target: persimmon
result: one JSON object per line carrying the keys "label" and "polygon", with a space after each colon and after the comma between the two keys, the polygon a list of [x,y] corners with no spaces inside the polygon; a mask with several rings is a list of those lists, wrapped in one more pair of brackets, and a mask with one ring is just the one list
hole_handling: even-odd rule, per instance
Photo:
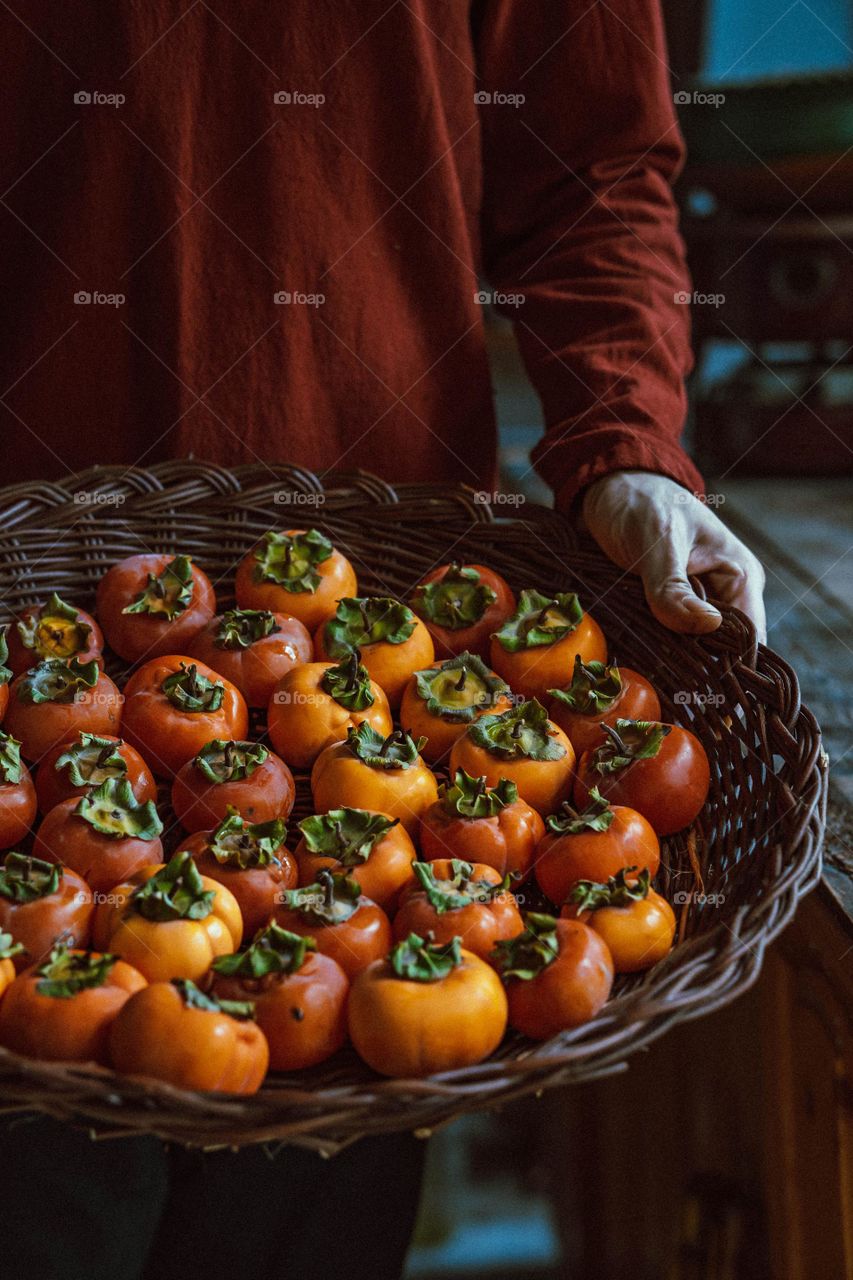
{"label": "persimmon", "polygon": [[23,948],[15,967],[20,968],[38,962],[60,941],[72,948],[84,949],[89,945],[94,904],[92,891],[86,881],[70,868],[29,855],[11,851],[0,868],[0,928],[10,931]]}
{"label": "persimmon", "polygon": [[117,886],[97,907],[92,930],[96,945],[110,948],[136,966],[150,982],[162,982],[179,977],[198,979],[203,976],[216,956],[230,953],[239,947],[243,931],[242,920],[236,899],[224,885],[200,874],[190,854],[179,850],[168,864],[141,868],[127,881]]}
{"label": "persimmon", "polygon": [[147,985],[144,976],[129,964],[113,955],[70,950],[60,944],[43,962],[20,973],[9,986],[0,1002],[0,1044],[13,1052],[40,1060],[93,1062],[109,1065],[108,1042],[110,1026],[127,1000]]}
{"label": "persimmon", "polygon": [[488,660],[490,637],[514,612],[516,605],[515,597],[506,581],[493,570],[483,565],[452,562],[433,569],[421,580],[408,602],[413,611],[425,622],[432,636],[437,657],[444,660],[468,651]]}
{"label": "persimmon", "polygon": [[42,813],[47,813],[63,800],[80,797],[112,778],[118,780],[126,778],[137,801],[157,801],[157,788],[152,773],[139,753],[119,737],[80,731],[71,739],[57,744],[40,760],[35,780],[39,807]]}
{"label": "persimmon", "polygon": [[433,862],[416,862],[413,867],[416,880],[401,893],[399,909],[394,920],[394,937],[400,942],[413,933],[430,937],[438,944],[449,943],[456,936],[468,951],[488,960],[495,944],[500,939],[512,937],[523,931],[523,922],[509,885],[509,877],[503,878],[490,866],[453,859]]}
{"label": "persimmon", "polygon": [[314,939],[289,932],[273,923],[257,937],[247,950],[235,955],[219,957],[212,965],[212,991],[219,998],[254,1001],[256,1021],[266,1036],[270,1052],[270,1068],[279,1071],[305,1070],[324,1061],[341,1048],[347,1037],[346,1007],[350,984],[345,972],[334,959],[318,951]]}
{"label": "persimmon", "polygon": [[28,769],[21,759],[21,743],[7,733],[0,731],[0,850],[7,849],[23,840],[28,833],[36,816],[37,806],[36,791]]}
{"label": "persimmon", "polygon": [[497,943],[493,959],[507,987],[510,1026],[532,1039],[543,1040],[587,1022],[599,1012],[610,995],[614,976],[613,960],[606,944],[600,935],[583,923],[530,912],[526,918],[526,929],[515,938]]}
{"label": "persimmon", "polygon": [[697,817],[707,799],[710,783],[710,766],[705,750],[692,732],[675,725],[618,719],[615,726],[603,725],[606,741],[592,751],[585,752],[579,763],[574,790],[576,804],[586,805],[592,786],[614,803],[632,807],[646,818],[659,836],[671,834],[688,827]]}
{"label": "persimmon", "polygon": [[550,689],[549,713],[552,720],[561,727],[569,738],[577,756],[603,743],[606,737],[602,724],[614,725],[619,718],[653,721],[660,720],[661,708],[657,693],[647,679],[631,668],[596,662],[585,663],[577,654],[571,681],[566,687]]}
{"label": "persimmon", "polygon": [[424,742],[414,740],[402,730],[396,730],[384,739],[367,723],[351,730],[346,740],[326,748],[318,757],[312,770],[311,785],[315,808],[320,812],[339,807],[367,808],[399,818],[411,836],[415,834],[421,814],[437,799],[437,781],[418,753]]}
{"label": "persimmon", "polygon": [[571,745],[562,730],[549,720],[543,706],[534,699],[520,704],[503,713],[486,715],[474,721],[457,741],[450,754],[449,767],[452,776],[461,769],[474,778],[485,777],[488,787],[494,787],[503,779],[513,782],[522,798],[542,815],[553,812],[564,797],[570,793],[575,757]]}
{"label": "persimmon", "polygon": [[516,611],[492,637],[490,650],[491,666],[519,694],[544,701],[550,688],[560,686],[570,678],[576,655],[586,662],[607,660],[607,646],[601,629],[592,617],[584,611],[575,593],[558,593],[550,597],[534,590],[522,591]]}
{"label": "persimmon", "polygon": [[270,700],[267,717],[269,737],[275,749],[291,767],[310,769],[319,755],[327,746],[346,739],[349,729],[367,723],[384,738],[393,731],[393,724],[387,697],[361,664],[358,650],[354,651],[340,663],[307,663],[293,667],[278,683]]}
{"label": "persimmon", "polygon": [[437,946],[414,934],[397,943],[387,958],[376,960],[356,978],[350,996],[348,1011],[349,1034],[356,1051],[373,1070],[384,1075],[404,1078],[419,1077],[476,1064],[493,1052],[502,1040],[507,1024],[507,999],[494,969],[479,957],[463,949],[458,938]]}
{"label": "persimmon", "polygon": [[119,729],[123,697],[114,683],[93,659],[86,663],[51,659],[42,662],[15,678],[11,686],[5,721],[5,728],[21,742],[22,753],[27,760],[37,762],[56,744],[67,741],[83,730],[100,735],[110,735]]}
{"label": "persimmon", "polygon": [[302,837],[294,852],[299,869],[299,882],[303,885],[315,882],[319,871],[324,869],[349,875],[357,882],[366,896],[387,911],[393,910],[401,888],[411,880],[412,864],[417,856],[414,844],[400,820],[387,814],[372,810],[342,807],[303,819],[298,825]]}
{"label": "persimmon", "polygon": [[95,659],[102,666],[103,637],[99,625],[91,615],[62,600],[55,591],[44,604],[26,609],[8,631],[8,665],[16,676],[45,660],[54,659],[64,661],[75,658],[83,664]]}
{"label": "persimmon", "polygon": [[630,865],[655,875],[660,865],[660,847],[658,838],[648,821],[634,809],[621,805],[612,805],[593,787],[586,808],[580,812],[564,801],[558,812],[547,817],[547,830],[535,852],[535,873],[537,881],[544,894],[557,906],[565,902],[571,891],[581,881],[605,881]]}
{"label": "persimmon", "polygon": [[73,798],[61,802],[45,816],[36,834],[33,848],[34,856],[69,867],[83,877],[96,894],[104,895],[143,867],[163,860],[161,837],[163,825],[153,801],[137,802],[127,778],[111,778],[78,800]]}
{"label": "persimmon", "polygon": [[583,881],[576,885],[560,914],[565,918],[579,920],[587,924],[603,938],[611,953],[616,973],[632,973],[648,969],[668,954],[672,947],[676,925],[673,909],[664,897],[650,887],[649,871],[645,869],[635,878],[628,878],[637,868],[624,868],[605,883]]}
{"label": "persimmon", "polygon": [[141,753],[157,776],[172,777],[212,739],[245,740],[248,730],[248,710],[242,695],[229,681],[204,664],[178,654],[169,654],[146,663],[133,674],[125,687],[125,703],[122,724],[123,736]]}
{"label": "persimmon", "polygon": [[429,764],[435,764],[445,757],[469,724],[482,715],[500,713],[510,708],[509,691],[505,682],[488,669],[477,655],[465,652],[434,667],[413,673],[406,687],[400,709],[400,722],[413,737],[425,737],[423,755]]}
{"label": "persimmon", "polygon": [[22,945],[14,941],[11,934],[0,931],[0,999],[14,979],[16,974],[15,960],[23,951]]}
{"label": "persimmon", "polygon": [[266,707],[278,681],[296,664],[310,662],[313,656],[313,638],[304,624],[294,617],[265,610],[246,610],[234,609],[212,619],[196,636],[189,647],[190,654],[229,680],[242,693],[249,707]]}
{"label": "persimmon", "polygon": [[295,780],[286,764],[261,743],[214,738],[178,770],[173,781],[171,796],[175,813],[184,828],[190,832],[211,829],[235,810],[250,822],[265,822],[289,816],[295,799]]}
{"label": "persimmon", "polygon": [[419,832],[422,854],[427,861],[454,858],[464,861],[485,864],[495,869],[501,877],[511,875],[516,883],[522,883],[530,874],[537,845],[546,832],[542,816],[519,796],[517,786],[505,778],[500,778],[494,787],[489,787],[484,776],[473,778],[462,769],[457,769],[452,783],[439,786],[439,799],[422,814]]}
{"label": "persimmon", "polygon": [[392,940],[391,927],[386,913],[362,893],[359,884],[351,877],[320,870],[315,883],[283,892],[281,904],[276,908],[276,922],[289,932],[315,938],[319,951],[332,957],[351,979],[375,959],[388,953]]}
{"label": "persimmon", "polygon": [[255,824],[247,822],[236,812],[228,816],[212,831],[194,832],[181,842],[179,849],[190,853],[200,873],[230,890],[237,902],[242,916],[244,936],[250,938],[270,921],[283,890],[295,887],[299,879],[296,859],[284,846],[287,825],[280,818]]}
{"label": "persimmon", "polygon": [[344,660],[355,650],[359,651],[361,661],[374,681],[383,689],[392,710],[399,708],[407,682],[415,671],[430,667],[434,660],[434,643],[426,626],[408,606],[392,598],[371,596],[367,597],[346,597],[340,600],[335,614],[319,627],[315,635],[315,656],[317,660]]}
{"label": "persimmon", "polygon": [[265,1035],[253,1020],[255,1007],[249,1002],[223,1002],[200,990],[192,980],[155,981],[129,999],[110,1029],[109,1048],[112,1064],[119,1073],[165,1081],[179,1088],[242,1095],[256,1094],[266,1074],[269,1056]]}
{"label": "persimmon", "polygon": [[216,607],[214,588],[204,571],[186,555],[140,554],[124,559],[111,567],[97,585],[96,610],[109,646],[125,661],[134,663],[170,654],[185,652],[196,636],[214,615]]}
{"label": "persimmon", "polygon": [[282,533],[268,532],[240,563],[235,577],[235,592],[238,606],[242,609],[257,609],[288,614],[296,618],[312,631],[334,613],[338,600],[355,594],[357,587],[355,571],[344,555],[317,529],[287,531]]}

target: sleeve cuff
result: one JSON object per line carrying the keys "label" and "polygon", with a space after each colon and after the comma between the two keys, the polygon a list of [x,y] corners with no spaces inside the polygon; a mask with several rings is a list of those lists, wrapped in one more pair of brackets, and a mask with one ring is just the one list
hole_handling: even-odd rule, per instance
{"label": "sleeve cuff", "polygon": [[649,438],[646,430],[612,442],[612,432],[610,444],[603,442],[600,449],[591,448],[592,442],[586,441],[582,450],[568,439],[560,448],[559,470],[545,467],[551,472],[550,482],[555,489],[555,507],[568,514],[583,490],[596,480],[618,471],[640,470],[667,476],[698,496],[704,494],[704,482],[699,471],[679,444],[666,437]]}

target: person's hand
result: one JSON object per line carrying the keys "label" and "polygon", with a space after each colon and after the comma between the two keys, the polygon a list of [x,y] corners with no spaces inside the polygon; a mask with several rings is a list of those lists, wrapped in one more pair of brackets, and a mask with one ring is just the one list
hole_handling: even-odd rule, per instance
{"label": "person's hand", "polygon": [[651,610],[660,622],[677,632],[702,634],[718,628],[722,616],[713,606],[700,600],[690,585],[688,574],[702,576],[712,596],[741,610],[753,621],[760,641],[766,641],[766,620],[763,600],[764,570],[759,560],[704,503],[668,477],[642,471],[613,473],[591,484],[583,496],[582,513],[587,528],[609,558],[622,568],[640,575]]}

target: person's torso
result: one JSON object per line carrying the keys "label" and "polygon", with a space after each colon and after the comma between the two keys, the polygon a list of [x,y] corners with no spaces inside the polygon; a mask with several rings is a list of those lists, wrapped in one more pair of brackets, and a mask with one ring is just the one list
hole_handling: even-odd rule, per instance
{"label": "person's torso", "polygon": [[425,0],[291,0],[284,5],[197,0],[179,12],[164,0],[57,4],[34,0],[22,21],[0,12],[8,71],[3,82],[4,306],[0,347],[0,396],[5,407],[1,452],[4,480],[63,471],[101,461],[142,462],[189,453],[224,461],[287,459],[323,470],[368,466],[389,476],[483,481],[494,469],[494,434],[477,283],[480,157],[468,5]]}

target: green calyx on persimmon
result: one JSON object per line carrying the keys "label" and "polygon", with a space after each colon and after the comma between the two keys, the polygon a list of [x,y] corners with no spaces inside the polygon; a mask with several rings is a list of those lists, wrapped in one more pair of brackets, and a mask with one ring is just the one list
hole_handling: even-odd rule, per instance
{"label": "green calyx on persimmon", "polygon": [[515,612],[494,635],[504,649],[512,653],[531,648],[551,645],[564,638],[577,628],[583,617],[583,610],[575,593],[559,593],[550,597],[535,590],[523,590]]}
{"label": "green calyx on persimmon", "polygon": [[586,715],[598,715],[606,712],[622,693],[623,683],[618,666],[596,661],[584,663],[578,653],[575,660],[571,684],[566,688],[548,689],[549,693],[554,699],[575,712]]}
{"label": "green calyx on persimmon", "polygon": [[360,651],[355,648],[336,665],[328,667],[323,673],[320,680],[320,687],[340,705],[351,711],[365,710],[374,704],[375,700],[368,671],[360,662]]}
{"label": "green calyx on persimmon", "polygon": [[389,960],[393,974],[400,979],[421,982],[435,982],[445,978],[462,963],[461,939],[457,936],[446,943],[437,945],[432,942],[431,935],[426,939],[412,932],[408,937],[395,945],[389,955]]}
{"label": "green calyx on persimmon", "polygon": [[18,634],[24,647],[34,651],[42,659],[50,657],[64,660],[86,649],[92,628],[81,620],[77,610],[53,592],[45,604],[30,612],[16,623]]}
{"label": "green calyx on persimmon", "polygon": [[346,745],[354,756],[369,767],[377,769],[400,769],[405,770],[417,763],[420,752],[426,741],[424,737],[414,739],[402,729],[395,730],[384,739],[368,722],[363,722],[357,729],[351,726],[348,730]]}
{"label": "green calyx on persimmon", "polygon": [[276,855],[286,839],[287,828],[285,821],[279,818],[256,824],[249,824],[236,812],[231,812],[211,834],[208,847],[218,863],[243,870],[268,866],[280,862]]}
{"label": "green calyx on persimmon", "polygon": [[211,968],[221,975],[258,979],[271,974],[294,974],[300,970],[308,954],[317,950],[316,941],[310,937],[293,933],[273,922],[258,933],[249,947],[242,952],[218,957],[213,961]]}
{"label": "green calyx on persimmon", "polygon": [[473,864],[457,859],[451,859],[452,878],[437,880],[434,865],[424,862],[413,862],[412,868],[430,905],[439,914],[480,903],[488,904],[508,890],[510,881],[508,876],[495,885],[486,880],[473,880]]}
{"label": "green calyx on persimmon", "polygon": [[605,742],[595,749],[590,760],[591,770],[603,776],[619,772],[636,761],[657,757],[664,739],[671,731],[671,726],[655,722],[636,721],[624,719],[617,719],[615,726],[601,725],[606,737]]}
{"label": "green calyx on persimmon", "polygon": [[318,529],[311,529],[303,533],[291,534],[267,532],[255,552],[256,565],[254,571],[254,579],[259,582],[271,582],[294,594],[315,592],[322,578],[315,566],[329,559],[334,549],[332,544]]}
{"label": "green calyx on persimmon", "polygon": [[626,907],[632,903],[647,898],[650,890],[650,872],[646,867],[635,880],[628,881],[627,876],[638,869],[634,866],[623,868],[604,883],[587,880],[580,881],[573,889],[568,900],[579,912],[594,911],[604,907]]}
{"label": "green calyx on persimmon", "polygon": [[294,889],[282,891],[282,901],[287,907],[298,912],[305,920],[322,925],[335,925],[348,921],[360,907],[361,888],[356,880],[341,873],[332,873],[327,870],[320,870],[314,883]]}
{"label": "green calyx on persimmon", "polygon": [[393,827],[399,824],[399,818],[390,818],[380,813],[373,813],[360,809],[344,807],[306,818],[298,824],[309,853],[332,858],[347,868],[360,865],[367,861],[375,846]]}
{"label": "green calyx on persimmon", "polygon": [[558,958],[559,946],[556,929],[557,922],[554,917],[539,913],[528,913],[525,918],[525,931],[513,938],[496,942],[492,955],[504,981],[512,978],[528,981],[534,978]]}
{"label": "green calyx on persimmon", "polygon": [[386,642],[393,645],[401,644],[410,638],[415,629],[416,619],[411,609],[400,601],[384,597],[344,597],[339,603],[334,617],[327,622],[324,633],[325,648],[330,657],[340,660],[352,651],[373,643]]}
{"label": "green calyx on persimmon", "polygon": [[255,1016],[255,1006],[253,1001],[235,1001],[223,1000],[203,991],[191,979],[181,978],[173,978],[170,983],[179,993],[185,1005],[189,1008],[219,1014],[226,1014],[236,1019],[246,1021],[253,1020]]}
{"label": "green calyx on persimmon", "polygon": [[444,809],[450,816],[471,819],[489,818],[497,815],[502,809],[518,800],[518,790],[516,784],[502,777],[494,788],[487,787],[485,775],[475,779],[463,769],[456,769],[452,785],[442,784],[439,788],[439,798]]}
{"label": "green calyx on persimmon", "polygon": [[133,602],[122,610],[123,614],[145,614],[160,618],[165,621],[171,621],[191,604],[193,592],[193,575],[191,557],[180,555],[172,559],[159,574],[148,573],[148,584],[135,598]]}
{"label": "green calyx on persimmon", "polygon": [[473,742],[493,755],[506,759],[528,758],[537,761],[552,761],[564,758],[566,749],[549,735],[549,723],[546,710],[536,699],[530,699],[502,713],[482,716],[473,723],[467,731]]}
{"label": "green calyx on persimmon", "polygon": [[60,865],[17,852],[11,852],[7,854],[0,870],[0,895],[13,903],[27,903],[55,893],[59,887],[62,875],[62,869]]}
{"label": "green calyx on persimmon", "polygon": [[117,839],[129,837],[149,841],[159,838],[163,831],[163,825],[153,801],[137,802],[131,783],[127,777],[110,777],[79,800],[74,810],[75,814],[84,820],[100,834]]}
{"label": "green calyx on persimmon", "polygon": [[222,706],[224,694],[224,686],[221,681],[213,681],[200,674],[195,663],[186,664],[181,662],[180,669],[167,676],[162,683],[162,691],[175,708],[186,713],[215,712]]}
{"label": "green calyx on persimmon", "polygon": [[19,783],[23,775],[23,767],[20,754],[21,743],[7,733],[0,731],[0,782],[14,785]]}
{"label": "green calyx on persimmon", "polygon": [[8,628],[8,624],[4,624],[0,629],[0,685],[8,683],[11,679],[13,674],[10,668],[6,665],[9,655],[7,636]]}
{"label": "green calyx on persimmon", "polygon": [[477,655],[465,652],[435,667],[415,672],[416,693],[426,702],[427,711],[446,720],[461,723],[469,723],[485,708],[492,707],[509,691],[506,682],[494,674]]}
{"label": "green calyx on persimmon", "polygon": [[78,734],[78,741],[69,746],[55,761],[54,768],[57,772],[65,770],[72,785],[76,787],[95,786],[112,779],[120,779],[127,774],[128,766],[120,750],[123,744],[121,739],[114,740],[83,731]]}
{"label": "green calyx on persimmon", "polygon": [[562,803],[558,812],[547,817],[546,824],[550,831],[556,835],[577,835],[586,831],[603,832],[608,830],[614,820],[614,812],[608,800],[600,794],[597,788],[593,786],[589,793],[589,802],[586,809],[581,812],[572,807],[568,800]]}
{"label": "green calyx on persimmon", "polygon": [[44,660],[24,674],[18,687],[17,696],[20,701],[37,705],[49,702],[64,704],[74,703],[85,692],[96,687],[99,677],[99,668],[96,659],[82,664],[75,658],[68,662],[58,659]]}
{"label": "green calyx on persimmon", "polygon": [[23,944],[14,941],[11,934],[7,932],[0,931],[0,961],[14,958],[24,950]]}
{"label": "green calyx on persimmon", "polygon": [[194,758],[194,765],[208,781],[215,784],[245,780],[250,777],[257,768],[265,763],[270,754],[268,748],[262,744],[249,741],[217,739],[213,739],[204,745]]}
{"label": "green calyx on persimmon", "polygon": [[214,645],[219,648],[231,651],[248,648],[254,643],[281,630],[272,612],[265,610],[235,609],[224,612],[219,623],[214,640]]}
{"label": "green calyx on persimmon", "polygon": [[479,622],[486,610],[497,598],[495,591],[483,581],[479,572],[474,568],[461,566],[457,561],[450,564],[441,578],[416,588],[409,601],[413,610],[424,620],[448,630],[463,630]]}
{"label": "green calyx on persimmon", "polygon": [[102,986],[107,982],[118,957],[107,953],[73,953],[63,943],[53,949],[47,960],[37,968],[36,975],[39,979],[35,988],[40,995],[63,999],[71,998],[84,990]]}
{"label": "green calyx on persimmon", "polygon": [[189,851],[178,851],[170,861],[143,884],[134,889],[128,901],[131,909],[147,920],[157,922],[206,919],[214,909],[215,891],[205,889],[202,877]]}

